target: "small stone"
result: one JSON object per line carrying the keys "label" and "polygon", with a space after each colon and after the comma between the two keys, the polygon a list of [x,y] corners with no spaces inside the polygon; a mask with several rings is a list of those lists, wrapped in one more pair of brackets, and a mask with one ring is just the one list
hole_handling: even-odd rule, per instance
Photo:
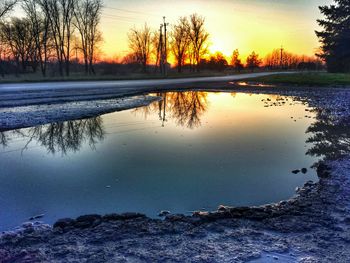
{"label": "small stone", "polygon": [[298,170],[293,170],[292,172],[293,174],[297,174],[300,173],[300,170],[296,169]]}
{"label": "small stone", "polygon": [[76,219],[75,226],[80,228],[84,228],[93,227],[101,223],[102,217],[99,215],[91,214],[93,215],[88,215],[80,216]]}
{"label": "small stone", "polygon": [[226,212],[228,209],[229,208],[223,205],[221,205],[218,207],[218,211],[221,212]]}
{"label": "small stone", "polygon": [[36,215],[34,216],[29,218],[30,221],[44,217],[44,214],[38,214],[40,215]]}
{"label": "small stone", "polygon": [[305,174],[308,172],[307,168],[302,168],[301,171],[304,175]]}
{"label": "small stone", "polygon": [[163,210],[159,212],[161,213],[158,214],[159,217],[164,217],[170,214],[170,211]]}
{"label": "small stone", "polygon": [[75,224],[75,220],[70,218],[65,218],[58,220],[53,226],[53,228],[64,228],[72,226]]}

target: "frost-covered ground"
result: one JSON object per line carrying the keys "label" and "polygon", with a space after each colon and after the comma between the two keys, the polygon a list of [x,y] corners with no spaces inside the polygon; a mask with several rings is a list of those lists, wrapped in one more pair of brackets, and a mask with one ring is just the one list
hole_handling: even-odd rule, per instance
{"label": "frost-covered ground", "polygon": [[[319,182],[308,182],[301,188],[296,190],[296,195],[289,200],[259,207],[241,207],[233,208],[222,206],[213,212],[199,212],[190,217],[181,215],[168,215],[163,219],[151,219],[137,213],[82,216],[76,219],[62,219],[55,223],[53,227],[39,223],[26,223],[17,229],[3,233],[0,239],[0,262],[250,262],[350,262],[350,160],[349,156],[350,144],[350,89],[336,87],[319,89],[315,88],[287,87],[274,88],[238,87],[225,83],[214,90],[226,90],[276,94],[293,96],[295,100],[314,107],[318,117],[316,123],[310,128],[314,135],[314,145],[313,152],[324,157],[317,166]],[[277,107],[284,102],[278,99],[266,102],[267,107]],[[211,89],[208,85],[204,89]]]}
{"label": "frost-covered ground", "polygon": [[135,96],[111,99],[82,101],[60,103],[48,105],[48,104],[31,105],[27,106],[11,107],[0,108],[0,131],[8,130],[12,129],[30,127],[49,123],[93,117],[111,112],[119,111],[148,105],[160,98],[153,96],[141,96]]}

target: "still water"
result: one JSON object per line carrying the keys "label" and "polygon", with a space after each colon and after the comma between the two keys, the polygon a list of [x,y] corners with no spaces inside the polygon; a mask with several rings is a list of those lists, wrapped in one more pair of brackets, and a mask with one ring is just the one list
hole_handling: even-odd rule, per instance
{"label": "still water", "polygon": [[[36,215],[44,214],[43,222],[51,223],[60,218],[92,213],[141,212],[155,218],[161,210],[188,214],[196,210],[214,210],[221,204],[235,206],[260,205],[290,198],[298,186],[309,180],[318,180],[315,171],[309,168],[318,160],[305,154],[312,145],[305,143],[310,135],[304,132],[315,120],[315,114],[308,111],[307,106],[297,102],[293,102],[292,98],[267,95],[253,95],[249,94],[193,92],[158,93],[164,99],[146,107],[104,115],[96,118],[59,123],[0,133],[0,207],[0,230],[12,228]],[[292,174],[292,170],[308,167],[308,173]],[[277,106],[269,107],[274,102]]]}

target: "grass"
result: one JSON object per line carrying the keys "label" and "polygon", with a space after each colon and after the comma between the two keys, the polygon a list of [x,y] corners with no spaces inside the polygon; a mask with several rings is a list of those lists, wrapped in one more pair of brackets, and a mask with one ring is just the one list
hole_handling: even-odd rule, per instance
{"label": "grass", "polygon": [[266,83],[273,84],[288,84],[304,86],[343,86],[350,85],[350,74],[337,73],[315,72],[309,72],[305,73],[285,74],[266,76],[255,78],[245,79],[245,81],[249,81]]}

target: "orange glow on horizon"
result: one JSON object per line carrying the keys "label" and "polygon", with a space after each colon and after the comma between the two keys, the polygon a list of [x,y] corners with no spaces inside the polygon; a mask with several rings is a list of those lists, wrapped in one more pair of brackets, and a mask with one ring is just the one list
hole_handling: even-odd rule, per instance
{"label": "orange glow on horizon", "polygon": [[[206,28],[210,35],[210,53],[221,52],[229,59],[234,49],[239,49],[242,61],[245,62],[247,56],[253,51],[257,52],[262,58],[276,48],[283,46],[285,50],[296,54],[313,56],[319,44],[314,32],[317,28],[316,18],[321,18],[317,6],[331,3],[331,0],[313,0],[285,1],[237,0],[233,1],[223,0],[214,1],[204,0],[180,0],[175,2],[167,0],[163,1],[157,0],[151,2],[143,0],[126,2],[117,0],[105,0],[105,8],[102,14],[101,27],[104,39],[101,49],[104,58],[117,57],[122,59],[128,52],[128,44],[127,33],[131,27],[142,27],[146,22],[154,31],[158,30],[163,16],[166,15],[170,26],[174,24],[180,16],[187,16],[193,13],[198,13],[206,18]],[[121,10],[111,9],[110,7],[126,8]],[[174,60],[170,55],[169,62],[174,64]]]}

